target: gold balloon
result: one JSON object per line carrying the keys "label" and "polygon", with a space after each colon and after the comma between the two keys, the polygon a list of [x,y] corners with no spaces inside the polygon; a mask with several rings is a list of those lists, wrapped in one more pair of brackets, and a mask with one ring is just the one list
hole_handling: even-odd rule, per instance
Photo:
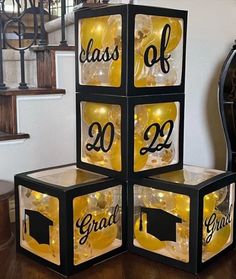
{"label": "gold balloon", "polygon": [[145,187],[142,193],[143,201],[145,207],[156,208],[163,209],[163,210],[171,212],[175,207],[175,194],[171,192],[164,191],[157,189]]}
{"label": "gold balloon", "polygon": [[[215,230],[209,243],[205,244],[203,251],[206,252],[218,253],[224,246],[227,242],[230,236],[231,231],[231,227],[230,224],[227,224],[227,225],[221,228],[217,231],[216,227],[215,226]],[[222,218],[225,218],[225,216],[219,212],[215,214],[218,222],[219,220],[219,223]],[[203,230],[203,238],[208,236],[206,230]]]}
{"label": "gold balloon", "polygon": [[48,255],[50,255],[51,251],[50,246],[46,244],[40,244],[33,238],[28,234],[24,234],[24,239],[30,249],[35,253],[42,257],[44,257]]}
{"label": "gold balloon", "polygon": [[136,135],[134,137],[134,172],[136,172],[142,170],[145,166],[148,159],[148,153],[141,155],[140,152],[141,148],[145,147],[146,145],[145,143],[140,136]]}
{"label": "gold balloon", "polygon": [[73,219],[75,223],[86,211],[88,207],[88,203],[87,196],[80,196],[73,199]]}
{"label": "gold balloon", "polygon": [[[170,25],[171,30],[170,32],[170,36],[168,44],[165,50],[165,54],[167,54],[174,50],[178,45],[181,39],[182,35],[182,28],[179,20],[174,18],[163,17],[157,16],[152,16],[151,19],[153,28],[151,33],[144,38],[141,42],[140,47],[140,53],[142,56],[150,45],[154,45],[157,49],[158,53],[160,52],[160,47],[163,29],[167,24]],[[151,56],[151,53],[148,55]]]}
{"label": "gold balloon", "polygon": [[102,39],[104,32],[107,28],[107,24],[108,16],[103,16],[101,17],[85,18],[80,21],[81,25],[80,26],[80,34],[81,44],[84,49],[86,49],[91,38],[92,40],[93,38],[93,45],[91,49],[92,52],[95,48],[102,49],[103,44],[102,43]]}
{"label": "gold balloon", "polygon": [[[175,121],[175,120],[177,116],[177,108],[175,103],[173,102],[165,102],[167,103],[163,103],[151,104],[147,105],[146,110],[147,108],[148,117],[147,126],[154,124],[152,123],[157,123],[161,126],[168,120],[170,120]],[[168,129],[169,125],[168,124],[165,128],[165,130]]]}
{"label": "gold balloon", "polygon": [[111,64],[110,65],[108,75],[108,84],[114,87],[120,87],[121,85],[121,68],[122,64],[121,62],[121,58],[117,59],[119,60],[113,60]]}
{"label": "gold balloon", "polygon": [[162,33],[164,28],[167,24],[170,25],[171,30],[170,33],[170,38],[166,49],[166,53],[168,53],[175,49],[178,45],[181,39],[182,35],[182,29],[180,21],[176,18],[172,18],[156,16],[152,16],[151,18],[152,22],[153,31],[152,31],[155,35],[158,41],[157,46],[159,46],[160,45]]}
{"label": "gold balloon", "polygon": [[108,121],[109,123],[109,116],[111,108],[111,105],[109,104],[100,103],[90,102],[85,102],[83,106],[83,118],[85,122],[89,125],[90,125],[95,122],[99,122],[103,127]]}
{"label": "gold balloon", "polygon": [[188,196],[180,194],[176,194],[175,197],[176,207],[175,209],[178,216],[184,220],[188,222],[190,217],[190,198]]}
{"label": "gold balloon", "polygon": [[205,219],[210,216],[211,216],[215,209],[216,205],[216,195],[215,197],[214,193],[209,193],[211,194],[208,194],[204,196],[203,205],[203,218]]}
{"label": "gold balloon", "polygon": [[142,229],[140,232],[140,218],[137,219],[134,226],[134,234],[135,238],[140,245],[144,248],[152,251],[161,249],[165,247],[165,242],[161,241],[147,232],[147,214],[143,213],[142,214]]}
{"label": "gold balloon", "polygon": [[[183,220],[188,221],[189,221],[190,215],[190,199],[188,196],[180,194],[176,194],[175,198],[176,204],[176,212],[178,216],[180,216]],[[204,219],[208,217],[214,212],[216,204],[216,200],[213,194],[211,193],[204,197],[203,210],[203,217]]]}
{"label": "gold balloon", "polygon": [[109,47],[111,50],[112,51],[113,51],[115,46],[119,46],[118,47],[120,50],[122,41],[121,36],[122,25],[121,20],[121,15],[111,15],[108,19],[106,28],[103,35],[102,40],[103,48]]}
{"label": "gold balloon", "polygon": [[105,190],[107,191],[102,191],[89,194],[87,198],[88,204],[88,210],[108,210],[112,206],[113,198],[113,192],[109,190]]}
{"label": "gold balloon", "polygon": [[114,140],[113,144],[109,152],[110,161],[112,169],[117,171],[121,171],[122,166],[121,151],[121,142],[119,138],[115,139],[117,140]]}
{"label": "gold balloon", "polygon": [[[112,224],[112,225],[102,229],[103,230],[93,231],[91,232],[88,239],[93,249],[96,249],[101,250],[106,248],[112,244],[116,238],[117,236],[118,231],[117,224]],[[99,221],[103,218],[109,219],[109,213],[96,211],[92,213],[94,221]]]}

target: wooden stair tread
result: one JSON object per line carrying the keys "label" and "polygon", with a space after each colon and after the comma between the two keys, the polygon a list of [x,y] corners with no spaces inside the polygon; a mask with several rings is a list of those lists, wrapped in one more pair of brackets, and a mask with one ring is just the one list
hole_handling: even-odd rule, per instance
{"label": "wooden stair tread", "polygon": [[21,139],[26,139],[30,137],[29,134],[26,134],[22,133],[16,134],[6,133],[2,131],[0,131],[0,141],[14,140]]}
{"label": "wooden stair tread", "polygon": [[65,89],[49,88],[31,88],[27,89],[9,88],[11,89],[1,90],[0,91],[0,96],[18,96],[35,95],[43,95],[60,94],[65,94],[66,92],[66,90]]}

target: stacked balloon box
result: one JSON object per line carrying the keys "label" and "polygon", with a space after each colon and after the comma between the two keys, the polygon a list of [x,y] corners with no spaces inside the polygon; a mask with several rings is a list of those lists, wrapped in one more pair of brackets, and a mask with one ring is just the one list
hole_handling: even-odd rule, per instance
{"label": "stacked balloon box", "polygon": [[126,207],[127,203],[126,198],[126,185],[112,178],[78,169],[75,165],[70,165],[35,171],[33,172],[16,175],[15,180],[16,208],[16,243],[18,251],[30,257],[52,269],[64,275],[69,275],[75,272],[120,253],[125,250],[126,236]]}
{"label": "stacked balloon box", "polygon": [[231,249],[235,246],[235,183],[236,175],[230,172],[221,171],[185,165],[182,170],[175,171],[152,176],[147,178],[139,179],[134,178],[129,180],[129,193],[128,204],[130,209],[128,213],[128,247],[130,251],[182,269],[194,273],[198,272],[207,265],[216,259],[217,256],[221,255]]}
{"label": "stacked balloon box", "polygon": [[183,162],[184,102],[185,59],[186,39],[187,12],[176,10],[122,4],[113,6],[109,5],[85,9],[78,9],[75,14],[76,54],[77,117],[77,167],[122,179],[137,175],[145,176],[182,168]]}
{"label": "stacked balloon box", "polygon": [[86,95],[77,94],[77,131],[78,135],[77,162],[77,166],[81,168],[119,178],[126,178],[137,175],[147,176],[161,172],[182,168],[183,156],[183,134],[184,94],[171,94],[123,98],[114,96]]}

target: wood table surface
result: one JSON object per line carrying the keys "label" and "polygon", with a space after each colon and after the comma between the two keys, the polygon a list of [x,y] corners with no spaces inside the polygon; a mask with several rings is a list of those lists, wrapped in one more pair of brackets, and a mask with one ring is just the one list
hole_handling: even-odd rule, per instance
{"label": "wood table surface", "polygon": [[[236,279],[236,251],[231,251],[225,256],[224,256],[211,265],[196,276],[166,265],[158,263],[130,253],[125,253],[97,265],[89,268],[74,275],[68,278],[75,279],[77,278],[82,279],[173,279],[192,279],[196,278],[205,279]],[[15,251],[15,243],[12,243],[8,248],[0,252],[0,279],[50,279],[63,278],[63,277],[21,254],[17,254]]]}

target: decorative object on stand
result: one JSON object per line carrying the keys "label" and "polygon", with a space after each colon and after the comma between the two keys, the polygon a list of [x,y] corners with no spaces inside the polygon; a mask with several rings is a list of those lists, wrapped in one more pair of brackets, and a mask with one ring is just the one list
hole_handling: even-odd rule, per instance
{"label": "decorative object on stand", "polygon": [[165,173],[141,179],[134,178],[129,180],[129,195],[128,202],[129,206],[128,219],[128,247],[130,251],[191,272],[196,273],[212,261],[215,256],[223,253],[234,247],[235,243],[235,238],[234,234],[235,226],[234,218],[235,214],[235,174],[214,170],[190,166],[186,166],[181,170]]}
{"label": "decorative object on stand", "polygon": [[126,236],[126,185],[111,178],[77,169],[74,165],[72,166],[57,167],[45,170],[40,170],[24,174],[16,175],[15,182],[16,204],[16,238],[17,250],[27,255],[58,272],[66,275],[70,274],[120,253],[125,250]]}
{"label": "decorative object on stand", "polygon": [[221,74],[219,82],[219,104],[222,122],[223,124],[227,146],[227,169],[232,171],[236,171],[236,128],[235,124],[236,116],[235,108],[236,104],[236,44],[234,44],[223,65]]}

